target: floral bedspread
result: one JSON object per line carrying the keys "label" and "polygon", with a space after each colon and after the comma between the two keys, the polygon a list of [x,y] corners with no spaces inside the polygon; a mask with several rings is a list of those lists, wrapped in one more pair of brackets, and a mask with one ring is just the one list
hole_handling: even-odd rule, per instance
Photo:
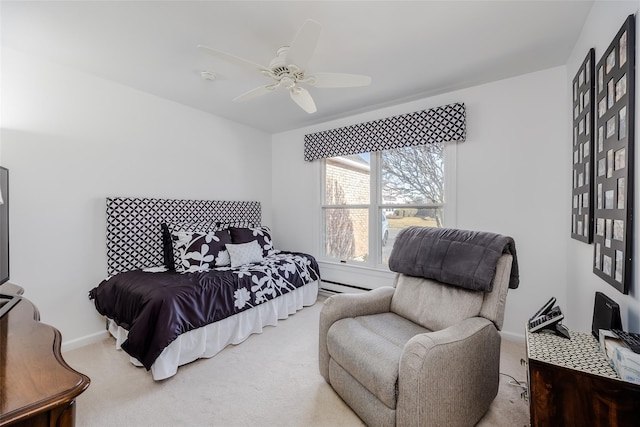
{"label": "floral bedspread", "polygon": [[149,369],[165,347],[181,334],[236,314],[320,279],[318,265],[314,257],[307,254],[287,252],[280,252],[264,258],[261,263],[249,264],[237,268],[221,267],[203,272],[182,273],[170,272],[150,272],[139,270],[120,273],[102,282],[90,291],[89,296],[94,302],[98,313],[110,318],[129,332],[127,340],[122,344],[122,349],[138,360]]}

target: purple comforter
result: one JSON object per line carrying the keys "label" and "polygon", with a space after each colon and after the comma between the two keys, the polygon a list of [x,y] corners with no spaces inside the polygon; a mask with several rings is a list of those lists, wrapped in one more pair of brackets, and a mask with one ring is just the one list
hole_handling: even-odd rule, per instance
{"label": "purple comforter", "polygon": [[236,268],[224,267],[205,272],[191,273],[161,272],[155,273],[136,270],[118,274],[104,281],[90,291],[89,296],[94,302],[98,313],[110,318],[129,332],[127,340],[122,344],[122,349],[138,360],[149,370],[156,359],[167,346],[182,333],[201,327],[243,311],[296,289],[320,278],[318,264],[312,256],[306,254],[281,252],[267,257],[259,264],[249,264]]}

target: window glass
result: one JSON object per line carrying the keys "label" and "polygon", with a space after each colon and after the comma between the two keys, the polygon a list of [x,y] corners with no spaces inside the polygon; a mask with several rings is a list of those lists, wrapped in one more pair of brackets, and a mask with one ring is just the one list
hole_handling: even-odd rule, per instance
{"label": "window glass", "polygon": [[342,261],[367,262],[369,258],[369,211],[371,187],[370,158],[369,153],[361,155],[352,155],[342,156],[326,159],[325,164],[324,255],[330,258]]}
{"label": "window glass", "polygon": [[383,220],[381,224],[382,236],[380,251],[381,255],[380,262],[386,265],[396,236],[404,228],[411,226],[420,226],[443,227],[444,186],[444,160],[442,144],[428,144],[423,146],[407,147],[391,150],[381,151],[380,156],[380,188]]}
{"label": "window glass", "polygon": [[325,256],[343,261],[367,262],[369,257],[369,242],[368,209],[347,209],[339,208],[333,209],[325,209]]}
{"label": "window glass", "polygon": [[441,144],[429,144],[424,146],[407,147],[381,152],[381,180],[382,204],[407,204],[444,203],[444,173],[443,150]]}
{"label": "window glass", "polygon": [[323,205],[323,257],[343,262],[362,263],[383,268],[386,266],[395,238],[400,230],[413,225],[443,227],[444,187],[444,159],[443,146],[438,143],[415,147],[407,147],[379,152],[329,158],[324,160]]}
{"label": "window glass", "polygon": [[357,155],[343,156],[326,159],[325,188],[325,201],[327,205],[340,205],[369,204],[370,200],[370,157],[367,152],[365,155]]}

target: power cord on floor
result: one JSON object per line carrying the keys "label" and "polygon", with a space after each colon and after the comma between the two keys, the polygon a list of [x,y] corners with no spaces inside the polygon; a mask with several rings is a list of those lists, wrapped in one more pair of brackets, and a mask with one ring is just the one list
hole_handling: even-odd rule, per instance
{"label": "power cord on floor", "polygon": [[517,387],[519,387],[521,390],[520,396],[522,400],[528,401],[528,387],[526,382],[524,381],[519,381],[514,377],[508,374],[504,373],[501,372],[500,374],[508,377],[512,379],[508,384]]}

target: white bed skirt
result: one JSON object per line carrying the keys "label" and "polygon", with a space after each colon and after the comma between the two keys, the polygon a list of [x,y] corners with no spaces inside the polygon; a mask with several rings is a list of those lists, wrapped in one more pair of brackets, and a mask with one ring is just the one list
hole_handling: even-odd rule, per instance
{"label": "white bed skirt", "polygon": [[[163,351],[151,367],[152,376],[154,380],[162,380],[175,375],[179,366],[189,363],[200,358],[209,358],[214,356],[229,344],[238,344],[244,341],[252,334],[262,332],[264,326],[276,326],[279,320],[285,319],[304,307],[313,305],[317,300],[319,281],[316,281],[245,311],[200,328],[182,334],[167,347]],[[109,318],[108,325],[109,333],[115,337],[117,350],[121,350],[121,344],[127,339],[128,331],[120,327]],[[137,366],[143,366],[138,360],[131,356],[130,361]]]}

